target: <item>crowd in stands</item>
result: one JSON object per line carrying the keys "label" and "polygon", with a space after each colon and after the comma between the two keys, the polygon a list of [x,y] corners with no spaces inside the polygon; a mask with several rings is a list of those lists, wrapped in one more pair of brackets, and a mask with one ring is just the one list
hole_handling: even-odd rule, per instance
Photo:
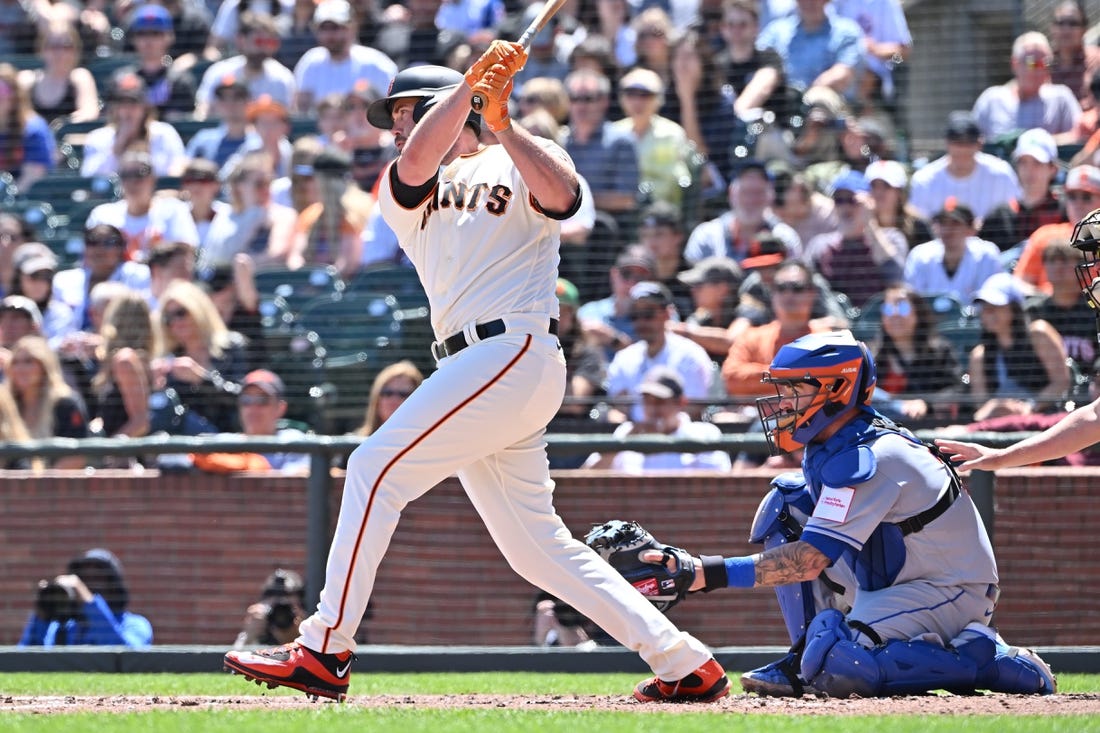
{"label": "crowd in stands", "polygon": [[[941,152],[919,166],[903,157],[902,76],[915,47],[899,0],[731,0],[671,3],[645,0],[579,0],[566,5],[534,39],[511,100],[517,122],[563,146],[581,174],[585,207],[562,224],[561,339],[570,368],[567,398],[554,428],[699,435],[703,421],[728,429],[753,429],[760,374],[780,346],[806,333],[848,327],[871,346],[879,361],[879,408],[921,428],[1056,412],[1087,394],[1097,354],[1091,315],[1075,282],[1072,224],[1100,205],[1100,49],[1087,40],[1089,21],[1079,1],[1056,2],[1045,27],[1020,34],[1004,62],[1003,79],[944,120]],[[327,375],[300,389],[307,364],[335,362],[338,349],[308,329],[307,313],[324,310],[296,293],[331,302],[364,287],[377,296],[344,330],[407,328],[426,298],[407,289],[409,263],[374,204],[378,176],[397,154],[390,133],[370,124],[371,109],[401,67],[430,62],[462,70],[496,37],[515,38],[541,7],[525,0],[279,0],[180,0],[80,3],[20,0],[0,12],[0,405],[12,404],[5,436],[141,436],[152,432],[277,434],[288,427],[369,434],[432,369],[425,343],[404,339],[424,354],[381,349],[361,360],[362,404],[342,404],[342,422],[323,419],[312,407]],[[593,466],[695,465],[673,453],[663,457],[593,456]],[[270,468],[304,466],[293,456],[265,458]],[[374,345],[399,342],[371,331]]]}

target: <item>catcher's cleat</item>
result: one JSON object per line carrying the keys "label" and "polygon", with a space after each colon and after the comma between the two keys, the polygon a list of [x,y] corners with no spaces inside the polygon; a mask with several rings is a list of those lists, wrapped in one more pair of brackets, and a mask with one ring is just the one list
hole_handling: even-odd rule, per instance
{"label": "catcher's cleat", "polygon": [[755,693],[762,696],[783,697],[801,697],[805,690],[805,684],[799,676],[798,657],[792,653],[777,661],[743,674],[740,679],[744,692]]}
{"label": "catcher's cleat", "polygon": [[639,682],[632,695],[641,702],[697,702],[704,703],[713,702],[729,694],[730,684],[724,670],[716,660],[712,659],[686,677],[674,682],[668,682],[655,677]]}
{"label": "catcher's cleat", "polygon": [[1017,648],[1016,658],[1034,669],[1039,678],[1040,686],[1038,693],[1044,695],[1055,694],[1057,691],[1057,684],[1055,675],[1048,664],[1036,653],[1030,649],[1024,648]]}
{"label": "catcher's cleat", "polygon": [[293,642],[283,646],[255,651],[231,651],[224,656],[224,668],[230,672],[240,674],[259,685],[266,683],[269,688],[284,686],[302,691],[311,698],[324,697],[343,702],[347,693],[351,664],[356,656],[348,651],[335,654],[322,654]]}

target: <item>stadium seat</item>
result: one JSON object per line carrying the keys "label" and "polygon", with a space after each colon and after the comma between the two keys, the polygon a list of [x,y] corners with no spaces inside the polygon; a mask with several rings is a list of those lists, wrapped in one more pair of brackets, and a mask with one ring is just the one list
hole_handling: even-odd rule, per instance
{"label": "stadium seat", "polygon": [[107,124],[107,120],[103,118],[92,120],[73,122],[67,117],[60,117],[50,123],[50,128],[58,144],[68,142],[82,145],[84,135]]}
{"label": "stadium seat", "polygon": [[111,80],[115,73],[121,69],[128,66],[137,67],[139,58],[134,54],[126,54],[116,53],[110,55],[97,58],[88,62],[86,67],[94,79],[97,87],[102,93],[111,87]]}
{"label": "stadium seat", "polygon": [[969,361],[969,352],[980,340],[982,331],[980,321],[976,318],[968,318],[955,322],[947,322],[941,323],[936,327],[936,332],[950,343],[954,348],[959,364],[965,370]]}
{"label": "stadium seat", "polygon": [[34,182],[21,196],[31,200],[50,201],[57,213],[66,214],[71,205],[94,201],[99,203],[117,200],[121,195],[121,189],[117,176],[108,176],[84,177],[67,173],[52,173]]}
{"label": "stadium seat", "polygon": [[330,265],[308,265],[296,270],[274,267],[260,268],[255,274],[255,284],[262,299],[274,300],[278,297],[280,305],[292,314],[297,314],[300,308],[309,302],[322,297],[330,297],[344,292],[345,284],[334,267]]}
{"label": "stadium seat", "polygon": [[44,65],[44,60],[40,55],[31,53],[15,53],[3,55],[3,61],[12,65],[17,71],[41,69]]}
{"label": "stadium seat", "polygon": [[290,130],[287,138],[292,142],[305,135],[318,135],[318,129],[315,117],[293,116],[290,121]]}
{"label": "stadium seat", "polygon": [[881,325],[881,310],[883,299],[882,293],[875,293],[858,310],[858,314],[851,320],[851,331],[856,339],[866,342],[874,339],[879,333]]}
{"label": "stadium seat", "polygon": [[387,265],[362,269],[347,281],[348,293],[390,293],[396,297],[402,308],[428,307],[428,300],[415,268],[402,266]]}

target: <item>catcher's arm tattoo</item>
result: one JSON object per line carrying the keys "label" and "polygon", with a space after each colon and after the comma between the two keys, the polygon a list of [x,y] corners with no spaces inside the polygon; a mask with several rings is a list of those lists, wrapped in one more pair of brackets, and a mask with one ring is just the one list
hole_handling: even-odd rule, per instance
{"label": "catcher's arm tattoo", "polygon": [[792,543],[773,548],[755,556],[755,581],[757,586],[776,586],[814,579],[831,564],[831,560],[812,545],[802,541],[797,541]]}

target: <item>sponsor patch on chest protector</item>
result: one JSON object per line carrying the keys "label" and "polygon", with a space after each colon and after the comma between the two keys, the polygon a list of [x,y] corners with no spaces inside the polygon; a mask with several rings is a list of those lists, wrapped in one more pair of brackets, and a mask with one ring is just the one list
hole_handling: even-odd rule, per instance
{"label": "sponsor patch on chest protector", "polygon": [[633,583],[633,586],[644,596],[653,596],[659,593],[657,581],[655,578],[648,578]]}
{"label": "sponsor patch on chest protector", "polygon": [[855,491],[854,489],[845,487],[823,487],[821,494],[814,511],[813,517],[836,522],[845,522]]}

